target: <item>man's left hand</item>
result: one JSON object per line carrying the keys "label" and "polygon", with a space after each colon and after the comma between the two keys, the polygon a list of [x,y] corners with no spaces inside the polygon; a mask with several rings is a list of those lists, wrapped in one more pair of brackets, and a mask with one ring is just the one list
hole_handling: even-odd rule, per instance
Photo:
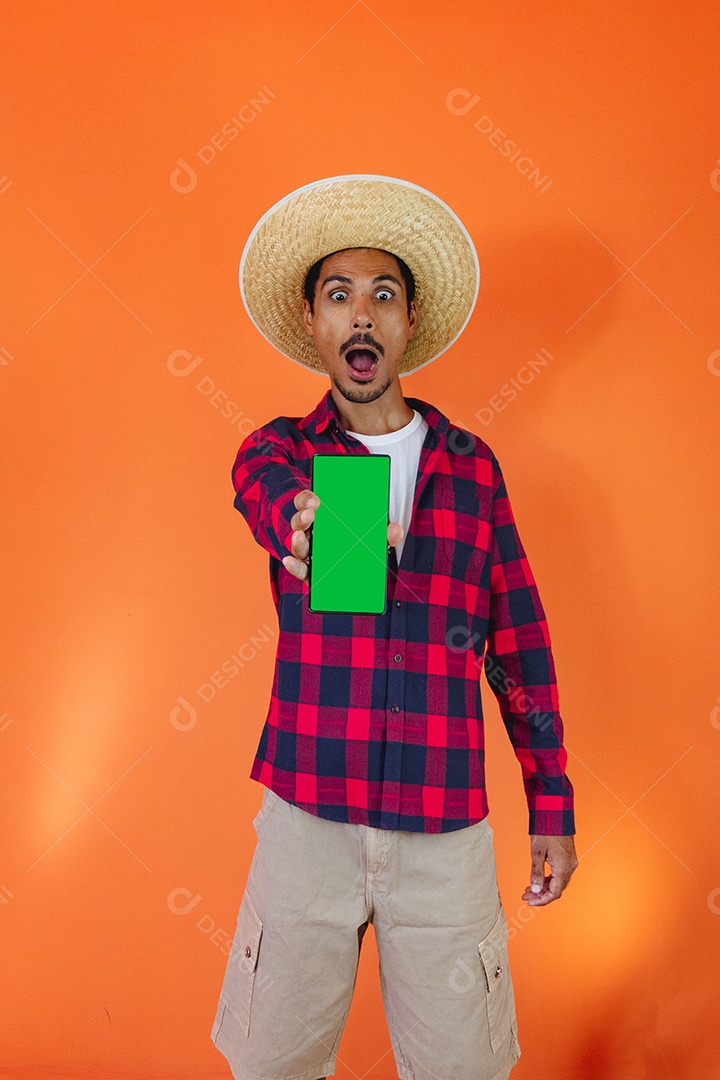
{"label": "man's left hand", "polygon": [[[574,843],[574,838],[571,834],[566,836],[556,835],[552,836],[532,835],[531,840],[531,871],[530,884],[522,895],[522,899],[527,901],[530,906],[538,906],[545,905],[559,898],[578,864]],[[550,868],[550,874],[545,876],[545,864],[546,860]]]}

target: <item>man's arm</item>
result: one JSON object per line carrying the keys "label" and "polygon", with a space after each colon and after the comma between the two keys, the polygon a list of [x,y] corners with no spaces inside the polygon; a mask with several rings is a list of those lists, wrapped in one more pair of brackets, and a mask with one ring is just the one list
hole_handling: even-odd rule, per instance
{"label": "man's arm", "polygon": [[[531,837],[531,882],[522,897],[533,905],[549,903],[560,895],[577,864],[572,836],[575,832],[573,787],[565,772],[567,756],[563,743],[564,730],[559,711],[555,669],[546,619],[537,587],[518,533],[500,466],[493,454],[491,597],[484,671],[498,702],[501,716],[520,764],[529,812],[529,830]],[[544,865],[546,858],[552,871],[545,878]]]}
{"label": "man's arm", "polygon": [[255,539],[265,550],[280,560],[292,554],[291,541],[294,530],[292,522],[296,511],[295,498],[301,492],[309,489],[309,475],[296,464],[292,456],[292,442],[267,425],[246,436],[239,449],[232,470],[232,480],[236,493],[234,505],[247,521]]}
{"label": "man's arm", "polygon": [[[246,520],[257,542],[272,555],[281,560],[286,570],[301,581],[307,580],[309,548],[307,534],[313,523],[315,511],[321,500],[309,489],[309,476],[293,462],[292,442],[283,440],[282,436],[268,425],[248,435],[241,445],[233,465],[232,478],[236,493],[234,504]],[[397,545],[404,535],[404,528],[398,523],[388,523],[388,544]]]}

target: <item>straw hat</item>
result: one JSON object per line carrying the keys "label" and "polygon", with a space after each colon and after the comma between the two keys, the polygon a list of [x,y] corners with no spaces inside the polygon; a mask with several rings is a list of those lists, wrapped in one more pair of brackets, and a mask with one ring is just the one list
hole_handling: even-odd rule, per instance
{"label": "straw hat", "polygon": [[250,234],[240,260],[239,279],[242,298],[250,318],[262,335],[284,355],[312,370],[327,374],[317,353],[313,338],[305,333],[302,318],[305,275],[320,257],[348,248],[363,247],[383,249],[403,258],[415,276],[418,325],[399,364],[399,375],[405,375],[436,358],[454,342],[465,327],[476,302],[480,276],[478,259],[470,234],[449,206],[429,191],[410,182],[386,176],[360,174],[325,178],[302,187],[279,200],[262,216]]}

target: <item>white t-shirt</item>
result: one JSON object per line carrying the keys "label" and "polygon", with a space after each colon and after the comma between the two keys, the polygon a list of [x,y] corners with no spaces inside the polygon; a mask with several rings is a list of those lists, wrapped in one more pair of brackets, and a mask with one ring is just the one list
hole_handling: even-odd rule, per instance
{"label": "white t-shirt", "polygon": [[393,432],[380,435],[368,435],[347,430],[349,434],[365,444],[372,453],[388,454],[391,458],[390,473],[390,505],[389,520],[401,524],[404,530],[403,538],[395,548],[399,567],[403,550],[409,529],[420,457],[428,426],[427,422],[417,410],[413,410],[413,418],[403,427]]}

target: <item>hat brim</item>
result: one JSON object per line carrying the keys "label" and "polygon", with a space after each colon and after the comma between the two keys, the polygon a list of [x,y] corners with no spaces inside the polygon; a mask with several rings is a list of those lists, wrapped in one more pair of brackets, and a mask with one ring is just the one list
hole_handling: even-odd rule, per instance
{"label": "hat brim", "polygon": [[306,272],[320,258],[337,251],[360,247],[384,249],[404,259],[415,278],[418,324],[399,363],[399,375],[405,375],[438,357],[457,339],[471,316],[479,291],[480,271],[476,250],[468,231],[450,207],[430,191],[404,180],[370,174],[354,174],[322,179],[302,187],[279,200],[258,220],[245,245],[239,267],[240,292],[250,319],[263,336],[284,355],[310,369],[326,374],[311,337],[304,330],[302,315]]}

